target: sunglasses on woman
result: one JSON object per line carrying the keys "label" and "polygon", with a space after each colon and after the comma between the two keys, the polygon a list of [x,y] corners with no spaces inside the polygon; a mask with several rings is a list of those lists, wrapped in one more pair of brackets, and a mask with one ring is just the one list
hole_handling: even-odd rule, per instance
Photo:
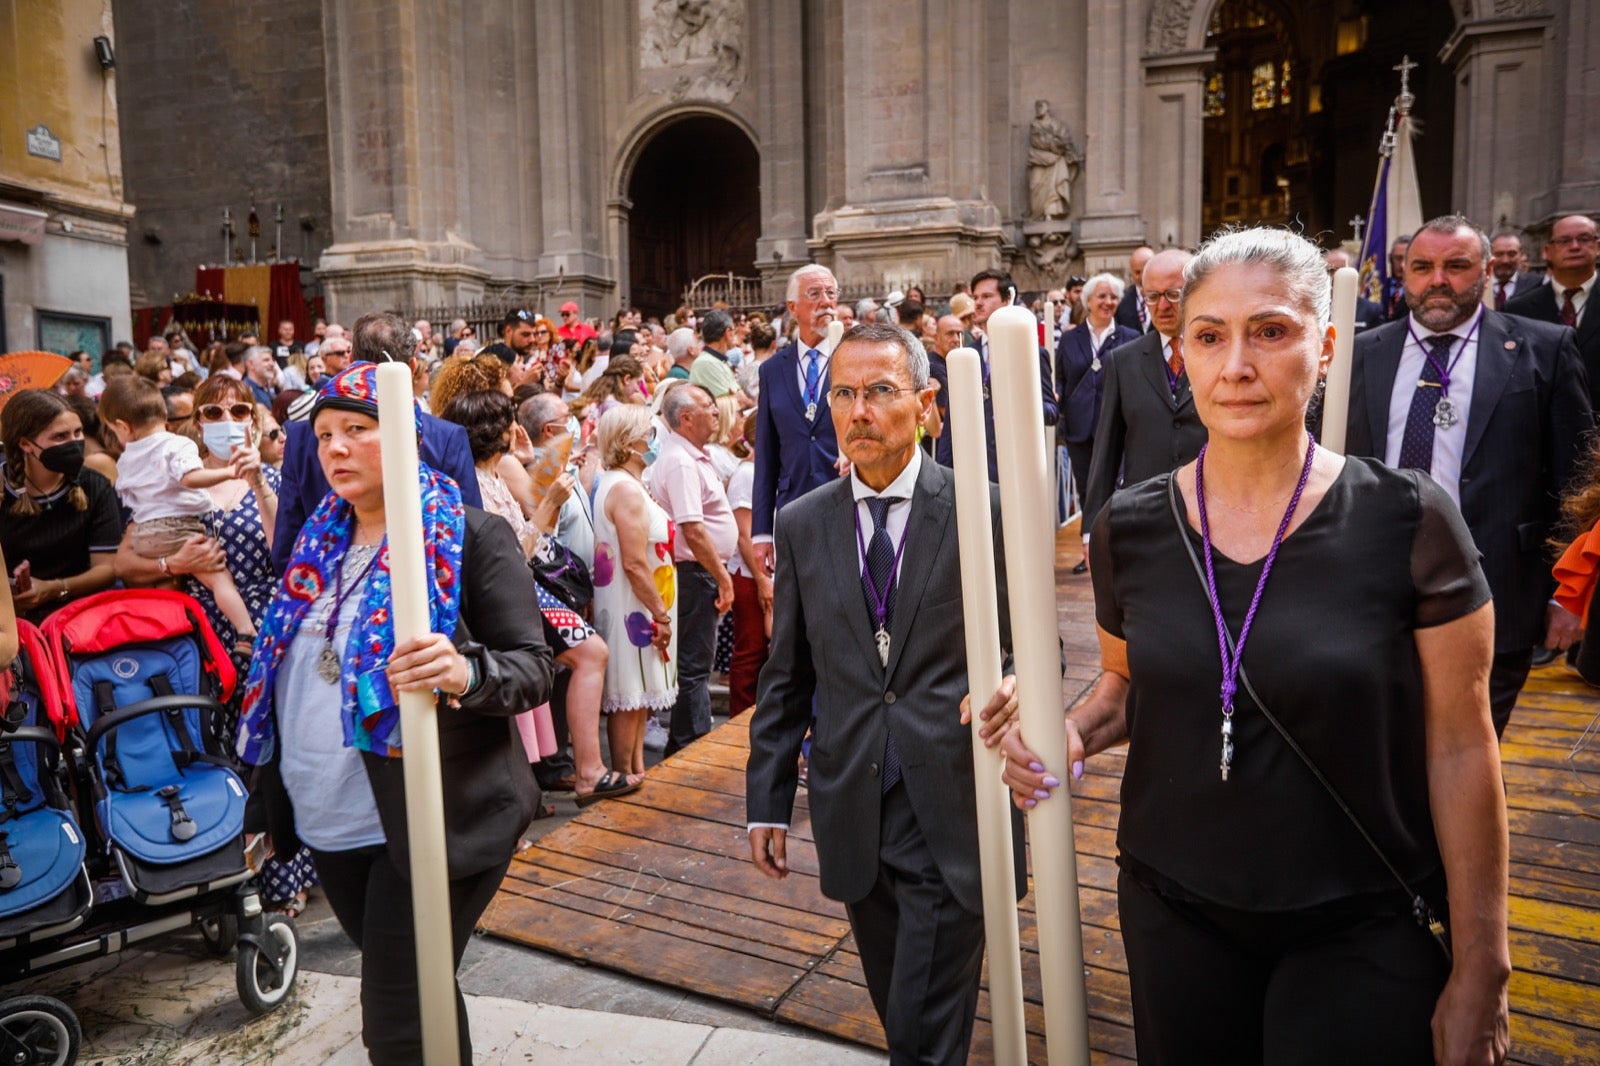
{"label": "sunglasses on woman", "polygon": [[199,409],[200,418],[204,421],[219,421],[226,415],[237,421],[252,418],[254,413],[254,405],[242,402],[230,405],[226,407],[218,404],[203,404]]}

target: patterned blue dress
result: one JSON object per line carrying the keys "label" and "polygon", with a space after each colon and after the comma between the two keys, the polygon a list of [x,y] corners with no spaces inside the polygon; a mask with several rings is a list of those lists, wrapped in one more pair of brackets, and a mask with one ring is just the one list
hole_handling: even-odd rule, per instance
{"label": "patterned blue dress", "polygon": [[[250,488],[237,505],[229,511],[213,510],[203,518],[225,553],[227,567],[258,629],[280,583],[271,565],[270,548],[261,520],[256,493]],[[268,904],[286,902],[318,881],[308,849],[302,848],[286,862],[269,858],[261,874],[263,897]],[[236,643],[235,632],[217,606],[209,591],[191,576],[184,581],[185,591],[197,599],[225,647],[232,649]],[[237,691],[229,706],[224,736],[218,738],[229,751],[233,750],[241,695]],[[279,491],[280,477],[278,469],[264,465],[262,474],[274,495]],[[241,680],[248,668],[248,658],[235,651],[233,657]]]}

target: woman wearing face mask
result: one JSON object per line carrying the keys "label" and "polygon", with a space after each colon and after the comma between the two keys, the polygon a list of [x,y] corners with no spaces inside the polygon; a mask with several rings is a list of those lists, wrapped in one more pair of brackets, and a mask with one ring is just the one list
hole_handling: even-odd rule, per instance
{"label": "woman wearing face mask", "polygon": [[614,769],[636,778],[644,773],[644,731],[648,711],[670,709],[676,701],[677,685],[675,624],[676,588],[672,549],[673,527],[666,513],[651,497],[641,481],[645,468],[656,459],[658,442],[649,407],[622,403],[602,415],[595,435],[604,469],[594,488],[595,555],[593,568],[595,623],[609,650],[602,712],[606,719]]}
{"label": "woman wearing face mask", "polygon": [[17,615],[37,623],[66,602],[108,588],[114,579],[112,563],[122,524],[116,493],[105,477],[85,468],[82,423],[65,398],[49,390],[32,389],[13,394],[0,415],[0,440],[4,449],[4,495],[0,502],[0,548],[11,569],[11,588]]}

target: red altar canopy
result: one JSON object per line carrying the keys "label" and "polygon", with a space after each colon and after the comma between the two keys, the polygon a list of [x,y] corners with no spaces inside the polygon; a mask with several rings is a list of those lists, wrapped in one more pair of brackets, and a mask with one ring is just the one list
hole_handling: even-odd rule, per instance
{"label": "red altar canopy", "polygon": [[298,259],[270,264],[196,267],[195,293],[211,296],[231,305],[253,305],[259,310],[259,326],[263,341],[269,343],[276,337],[277,323],[284,318],[295,322],[296,338],[303,343],[312,338],[312,318],[300,285]]}

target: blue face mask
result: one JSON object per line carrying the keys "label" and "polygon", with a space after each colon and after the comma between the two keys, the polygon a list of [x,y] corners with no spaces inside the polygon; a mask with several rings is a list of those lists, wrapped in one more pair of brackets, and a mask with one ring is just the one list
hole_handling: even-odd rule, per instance
{"label": "blue face mask", "polygon": [[654,437],[648,441],[646,449],[643,455],[644,460],[647,467],[653,464],[658,459],[660,444],[659,437]]}
{"label": "blue face mask", "polygon": [[222,421],[201,423],[202,440],[210,454],[224,461],[230,459],[234,448],[245,443],[249,428],[249,423],[220,420]]}

